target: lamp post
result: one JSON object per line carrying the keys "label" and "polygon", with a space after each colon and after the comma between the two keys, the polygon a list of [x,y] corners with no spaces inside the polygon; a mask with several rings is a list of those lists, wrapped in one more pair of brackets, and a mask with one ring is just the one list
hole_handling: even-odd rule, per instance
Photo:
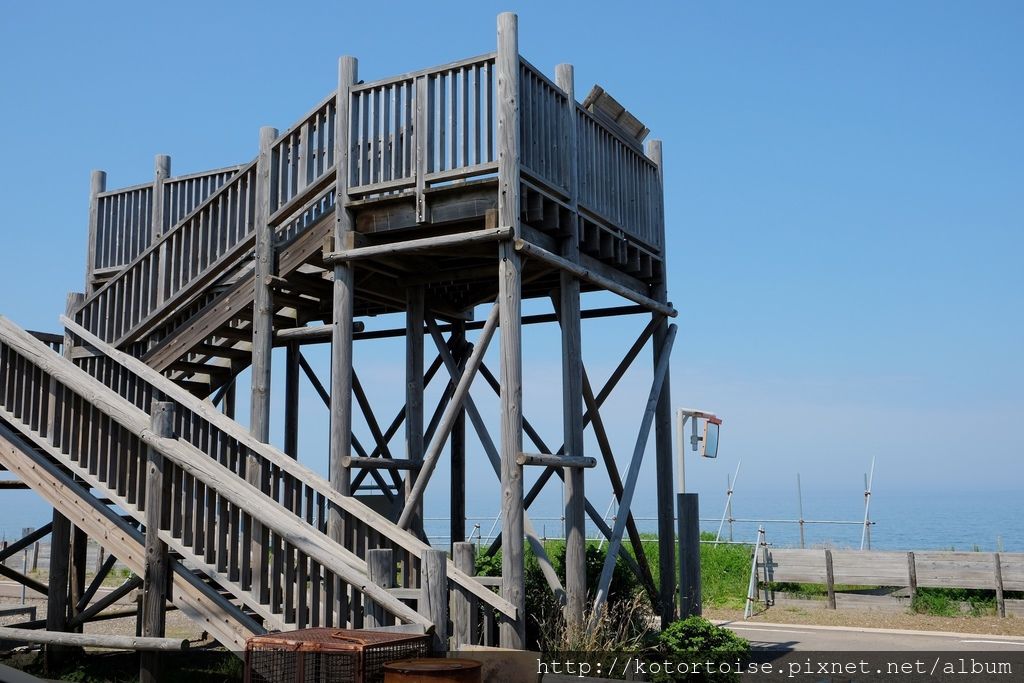
{"label": "lamp post", "polygon": [[[722,420],[709,412],[680,408],[677,413],[677,531],[679,542],[679,614],[682,619],[692,616],[700,616],[702,612],[700,562],[699,502],[697,493],[685,493],[685,438],[687,421],[691,426],[690,445],[693,451],[700,451],[703,457],[712,458],[717,457],[719,430]],[[703,436],[698,426],[704,421]]]}

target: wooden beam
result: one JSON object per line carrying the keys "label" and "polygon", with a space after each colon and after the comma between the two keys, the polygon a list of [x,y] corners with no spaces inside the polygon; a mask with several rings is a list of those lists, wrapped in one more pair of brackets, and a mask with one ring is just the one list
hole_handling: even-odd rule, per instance
{"label": "wooden beam", "polygon": [[344,459],[343,465],[346,467],[369,468],[395,470],[409,470],[414,471],[420,469],[422,463],[418,461],[412,461],[405,459],[395,459],[380,457],[350,457]]}
{"label": "wooden beam", "polygon": [[442,653],[448,650],[448,603],[447,556],[444,550],[429,549],[422,552],[420,559],[420,593],[417,610],[433,625],[430,647],[434,653]]}
{"label": "wooden beam", "polygon": [[[2,563],[19,552],[32,545],[43,538],[51,532],[52,528],[52,521],[45,524],[41,527],[24,536],[20,539],[12,543],[2,550],[0,550],[0,563]],[[29,488],[26,483],[22,485],[26,488]]]}
{"label": "wooden beam", "polygon": [[[389,590],[395,587],[395,570],[393,558],[393,550],[389,548],[371,549],[366,552],[367,568],[367,573],[369,581],[384,589]],[[366,627],[371,628],[388,626],[392,625],[393,621],[380,606],[369,600],[365,612]]]}
{"label": "wooden beam", "polygon": [[189,640],[185,639],[142,637],[96,634],[63,633],[46,630],[24,629],[0,626],[0,639],[24,642],[71,647],[87,647],[144,651],[178,651],[187,649]]}
{"label": "wooden beam", "polygon": [[551,266],[565,271],[575,277],[623,297],[653,312],[664,316],[675,317],[678,313],[672,306],[660,303],[654,299],[596,273],[582,266],[570,262],[563,258],[529,242],[522,240],[515,240],[515,250],[529,257],[534,258]]}
{"label": "wooden beam", "polygon": [[[454,556],[456,544],[465,541],[466,511],[466,417],[464,408],[460,408],[456,416],[450,436],[450,539]],[[464,364],[468,354],[466,339],[466,324],[461,322],[453,327],[450,342],[460,373],[464,371]],[[456,647],[460,644],[470,644],[471,641],[458,641],[458,627],[455,627],[456,635]],[[447,388],[453,390],[455,385],[450,381]],[[454,557],[458,565],[458,556]]]}
{"label": "wooden beam", "polygon": [[597,463],[596,459],[592,457],[578,456],[569,456],[545,454],[521,453],[516,458],[517,464],[521,466],[537,466],[556,467],[578,469],[585,469],[595,467]]}
{"label": "wooden beam", "polygon": [[[476,634],[478,629],[478,603],[471,595],[457,587],[451,594],[450,607],[452,626],[453,648],[459,650],[464,646],[477,644]],[[453,543],[453,558],[456,566],[469,576],[475,575],[475,544],[468,542],[460,541]]]}
{"label": "wooden beam", "polygon": [[511,228],[494,228],[435,236],[353,248],[325,253],[323,259],[325,263],[331,264],[396,255],[422,252],[447,247],[464,247],[469,245],[507,240],[511,238]]}
{"label": "wooden beam", "polygon": [[90,183],[90,194],[86,273],[85,293],[91,296],[96,288],[94,282],[95,278],[94,273],[96,266],[97,242],[99,215],[99,199],[98,195],[106,190],[106,172],[99,170],[95,170],[91,172]]}
{"label": "wooden beam", "polygon": [[651,388],[627,474],[622,497],[609,545],[594,599],[592,620],[599,618],[607,598],[618,553],[633,498],[649,436],[664,383],[668,374],[671,349],[676,335],[676,325],[670,325],[659,358],[659,363],[655,369]]}

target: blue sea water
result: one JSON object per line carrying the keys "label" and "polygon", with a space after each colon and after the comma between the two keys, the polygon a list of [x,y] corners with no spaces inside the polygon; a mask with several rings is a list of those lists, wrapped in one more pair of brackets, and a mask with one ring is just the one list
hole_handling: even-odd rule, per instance
{"label": "blue sea water", "polygon": [[[1015,491],[994,492],[945,491],[900,492],[887,487],[872,494],[870,505],[871,532],[870,547],[889,550],[942,549],[1024,552],[1024,495]],[[799,505],[795,490],[788,492],[773,488],[753,490],[736,487],[731,512],[738,521],[722,526],[722,540],[753,542],[759,525],[765,525],[767,541],[778,547],[800,547],[800,537],[798,524],[772,520],[799,519]],[[832,492],[804,491],[803,511],[806,547],[860,548],[863,527],[864,497],[861,489]],[[36,527],[50,520],[50,510],[32,491],[4,491],[0,497],[0,540],[20,537],[22,527]],[[701,531],[717,532],[725,506],[725,492],[700,493]],[[466,536],[490,538],[501,529],[496,509],[470,509]],[[531,510],[531,518],[540,536],[555,538],[562,536],[561,510],[556,505]],[[641,532],[656,532],[652,494],[638,496],[636,514]],[[441,547],[448,545],[449,523],[446,518],[432,516],[428,507],[426,530],[433,543]],[[810,520],[837,520],[857,523],[842,525],[812,524]],[[588,536],[597,538],[596,526],[588,525]],[[615,523],[611,513],[607,523]]]}

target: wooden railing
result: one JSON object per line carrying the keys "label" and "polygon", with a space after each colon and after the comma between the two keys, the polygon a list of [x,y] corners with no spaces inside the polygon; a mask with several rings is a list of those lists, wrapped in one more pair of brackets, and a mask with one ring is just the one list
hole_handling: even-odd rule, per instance
{"label": "wooden railing", "polygon": [[660,204],[661,185],[657,166],[638,149],[634,143],[628,142],[582,107],[577,106],[577,147],[579,178],[579,205],[612,227],[617,227],[657,250],[663,249],[664,243]]}
{"label": "wooden railing", "polygon": [[177,224],[236,174],[241,167],[236,166],[167,179],[163,183],[163,199],[164,203],[163,222],[163,231],[167,231]]}
{"label": "wooden railing", "polygon": [[97,216],[94,271],[119,268],[130,262],[150,245],[152,236],[152,204],[153,188],[151,183],[102,193],[97,196]]}
{"label": "wooden railing", "polygon": [[[339,514],[347,534],[345,545],[363,561],[368,550],[390,549],[399,566],[404,588],[415,587],[420,573],[420,557],[430,546],[355,499],[337,493],[327,480],[270,445],[259,442],[243,427],[132,356],[116,350],[68,319],[63,318],[73,339],[93,350],[94,354],[80,358],[77,362],[81,368],[143,411],[155,397],[176,403],[177,434],[244,480],[247,467],[258,466],[264,493],[294,515],[322,533],[326,533],[326,511],[332,506]],[[262,569],[264,586],[269,582],[271,608],[292,616],[296,606],[287,602],[288,571],[298,552],[284,539],[271,535],[269,540],[276,563]],[[514,607],[449,562],[447,577],[452,589],[459,589],[477,597],[486,606],[503,614],[514,615]],[[190,497],[201,495],[193,481],[176,484],[183,500],[176,503],[188,510]],[[204,557],[223,573],[229,559],[216,557],[208,547]],[[198,520],[182,530],[189,542],[201,535]],[[283,563],[285,579],[281,584],[282,565],[280,558],[290,560]]]}
{"label": "wooden railing", "polygon": [[525,60],[521,60],[520,73],[520,155],[522,170],[565,196],[569,191],[570,142],[565,110],[569,103],[567,95],[537,69]]}
{"label": "wooden railing", "polygon": [[[150,430],[150,418],[141,405],[153,391],[147,383],[122,372],[118,394],[0,316],[0,417],[34,440],[45,444],[50,455],[137,520],[145,519],[146,451],[154,448],[164,460],[165,504],[160,537],[168,546],[221,585],[264,620],[268,628],[358,623],[364,597],[400,621],[429,624],[423,617],[383,589],[367,584],[365,563],[354,553],[321,534],[311,534],[309,524],[299,517],[323,518],[325,503],[291,478],[292,510],[280,503],[288,498],[279,469],[261,459],[260,449],[251,449],[194,412],[183,410],[177,424],[178,438],[159,438]],[[255,466],[279,487],[275,498],[248,485],[244,478],[246,468]],[[359,529],[346,529],[358,542]]]}
{"label": "wooden railing", "polygon": [[[154,183],[103,192],[97,195],[94,273],[120,269],[130,263],[151,245],[154,233],[153,214]],[[238,171],[238,166],[154,181],[162,184],[163,218],[161,232],[168,230],[179,222],[225,183]]]}
{"label": "wooden railing", "polygon": [[496,173],[495,153],[496,120],[494,54],[489,54],[394,78],[357,85],[352,89],[349,126],[351,141],[349,195],[359,197],[415,187],[421,192],[427,186],[462,178]]}

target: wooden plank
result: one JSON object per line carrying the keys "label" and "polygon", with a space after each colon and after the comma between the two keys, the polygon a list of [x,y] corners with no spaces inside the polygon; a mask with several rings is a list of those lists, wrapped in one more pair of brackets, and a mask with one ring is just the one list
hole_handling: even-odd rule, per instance
{"label": "wooden plank", "polygon": [[330,264],[402,254],[417,253],[441,248],[460,247],[476,244],[507,240],[511,235],[511,229],[506,227],[492,228],[387,243],[339,250],[325,253],[323,257],[324,262]]}
{"label": "wooden plank", "polygon": [[520,453],[516,458],[516,463],[521,466],[529,465],[534,466],[557,467],[569,469],[584,469],[596,467],[597,462],[595,458],[583,456],[567,456],[546,454],[528,453]]}
{"label": "wooden plank", "polygon": [[167,651],[178,651],[187,649],[189,643],[187,639],[123,636],[117,635],[66,633],[35,629],[25,629],[0,626],[0,639],[69,647],[87,647],[126,650],[134,650],[146,652]]}
{"label": "wooden plank", "polygon": [[[369,580],[384,589],[391,590],[395,585],[395,572],[392,549],[373,549],[368,551],[366,556]],[[393,620],[389,619],[383,609],[373,601],[369,601],[365,616],[367,628],[372,628],[392,625]]]}
{"label": "wooden plank", "polygon": [[[142,635],[160,637],[164,636],[167,592],[169,573],[168,547],[160,540],[159,533],[165,522],[161,519],[165,487],[165,463],[159,452],[151,448],[147,451],[145,505],[145,564],[142,612]],[[154,401],[151,412],[151,428],[156,435],[166,438],[174,437],[175,407],[172,402]],[[155,660],[143,661],[140,676],[146,680],[158,680],[158,674]]]}

